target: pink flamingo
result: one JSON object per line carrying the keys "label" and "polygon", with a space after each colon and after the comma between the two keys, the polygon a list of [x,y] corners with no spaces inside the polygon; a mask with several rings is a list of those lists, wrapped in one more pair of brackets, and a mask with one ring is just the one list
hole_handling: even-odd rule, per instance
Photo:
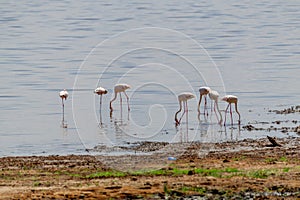
{"label": "pink flamingo", "polygon": [[113,111],[112,104],[112,102],[116,100],[118,92],[119,94],[120,92],[120,104],[122,107],[122,100],[121,93],[122,91],[125,95],[127,99],[128,111],[130,111],[129,102],[129,98],[126,93],[125,90],[129,89],[130,87],[131,89],[131,86],[127,84],[116,84],[114,88],[114,92],[115,96],[114,97],[110,102],[110,108],[111,112]]}
{"label": "pink flamingo", "polygon": [[[223,119],[222,118],[221,112],[220,112],[218,104],[219,94],[217,91],[213,90],[211,90],[208,95],[209,95],[209,97],[213,102],[214,100],[214,104],[213,108],[214,106],[214,110],[216,113],[216,107],[217,109],[217,110],[220,116],[220,119],[219,124],[221,124]],[[217,119],[218,121],[218,116]]]}
{"label": "pink flamingo", "polygon": [[65,120],[64,119],[64,101],[67,100],[67,99],[69,95],[69,94],[65,88],[64,90],[59,92],[59,95],[62,100],[62,104],[63,116],[62,121],[63,125]]}
{"label": "pink flamingo", "polygon": [[225,112],[224,126],[225,126],[226,120],[227,111],[229,106],[230,106],[231,123],[233,126],[233,122],[232,111],[231,104],[234,103],[235,105],[235,109],[239,117],[238,123],[240,126],[240,114],[237,108],[238,99],[239,98],[233,95],[227,95],[223,97],[222,100],[227,102],[228,103],[228,107],[227,105]]}
{"label": "pink flamingo", "polygon": [[102,96],[103,94],[107,94],[109,92],[107,90],[102,87],[99,87],[95,89],[94,92],[96,94],[100,95],[100,109],[101,111],[102,100]]}
{"label": "pink flamingo", "polygon": [[[204,116],[205,114],[205,110],[207,110],[207,96],[211,90],[209,87],[205,86],[199,88],[200,96],[198,104],[198,119],[200,115],[200,105],[202,100],[202,96],[204,96]],[[207,114],[208,116],[208,111]]]}
{"label": "pink flamingo", "polygon": [[[177,127],[179,125],[182,118],[185,113],[186,113],[187,117],[187,121],[188,119],[188,111],[187,100],[194,98],[195,98],[195,95],[191,93],[187,92],[183,92],[185,93],[182,93],[178,95],[178,99],[180,107],[178,111],[176,112],[175,117],[175,123]],[[182,115],[178,121],[177,116],[177,115],[180,111],[181,113],[182,107],[182,103],[184,103],[184,113],[183,111]]]}
{"label": "pink flamingo", "polygon": [[100,106],[99,111],[100,119],[100,123],[102,123],[101,109],[102,105],[102,96],[103,94],[107,94],[108,92],[105,88],[101,87],[99,87],[95,89],[94,92],[96,94],[100,95]]}

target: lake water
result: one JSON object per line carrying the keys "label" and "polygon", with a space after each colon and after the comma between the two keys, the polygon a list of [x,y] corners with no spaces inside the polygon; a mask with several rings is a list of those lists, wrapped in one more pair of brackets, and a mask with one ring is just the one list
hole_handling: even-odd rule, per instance
{"label": "lake water", "polygon": [[[206,2],[190,1],[166,1],[147,3],[135,0],[128,2],[112,1],[108,3],[92,1],[49,1],[40,2],[24,1],[1,1],[0,6],[1,25],[0,40],[0,89],[0,156],[17,155],[80,154],[86,153],[85,149],[100,145],[110,146],[127,144],[139,141],[165,141],[169,142],[192,141],[212,141],[217,142],[264,137],[268,134],[279,137],[295,136],[291,133],[256,131],[252,132],[244,131],[237,126],[235,113],[235,125],[231,127],[229,121],[226,127],[219,126],[214,115],[210,115],[206,121],[202,115],[199,123],[197,116],[198,87],[205,85],[219,91],[220,95],[233,94],[239,97],[239,107],[242,117],[242,126],[249,122],[283,120],[299,120],[299,114],[279,115],[267,111],[271,109],[281,109],[299,104],[300,66],[300,2],[276,0],[272,1],[210,1]],[[184,116],[182,125],[176,128],[174,124],[174,115],[178,108],[177,94],[187,91],[197,94],[197,98],[188,101],[189,117],[187,125]],[[115,109],[110,118],[109,102],[113,95],[113,86],[117,83],[127,83],[131,85],[127,93],[130,97],[131,111],[127,113],[125,96],[122,113],[118,99],[113,104]],[[57,92],[65,88],[71,93],[65,108],[68,128],[61,128],[62,111],[61,102]],[[102,114],[102,124],[99,126],[99,97],[93,94],[93,90],[99,85],[107,88],[109,93],[103,97]],[[225,102],[219,102],[222,112],[226,106]]]}

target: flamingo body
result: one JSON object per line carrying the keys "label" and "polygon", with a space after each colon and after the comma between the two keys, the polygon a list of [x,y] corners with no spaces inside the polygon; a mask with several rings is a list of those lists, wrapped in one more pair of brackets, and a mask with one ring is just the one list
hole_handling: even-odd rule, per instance
{"label": "flamingo body", "polygon": [[222,96],[222,100],[227,102],[228,103],[237,103],[238,101],[238,97],[233,95],[227,95],[223,97]]}
{"label": "flamingo body", "polygon": [[114,91],[118,93],[123,92],[126,90],[131,88],[131,86],[127,84],[116,84],[114,88]]}
{"label": "flamingo body", "polygon": [[[188,110],[187,101],[190,99],[195,98],[195,95],[189,92],[186,92],[182,93],[178,95],[178,99],[180,107],[178,111],[176,112],[175,116],[175,120],[176,126],[179,125],[182,118],[185,113],[189,111]],[[184,103],[184,111],[182,115],[178,121],[177,117],[178,113],[181,112],[182,108],[182,103]]]}
{"label": "flamingo body", "polygon": [[107,94],[108,91],[102,87],[99,87],[95,89],[94,92],[96,94],[100,95]]}
{"label": "flamingo body", "polygon": [[210,87],[204,86],[203,86],[199,88],[200,95],[205,95],[209,94],[210,90],[211,91]]}
{"label": "flamingo body", "polygon": [[69,95],[66,89],[64,89],[64,90],[59,92],[59,94],[60,98],[61,98],[65,100],[67,99]]}
{"label": "flamingo body", "polygon": [[186,101],[190,99],[195,98],[195,95],[189,92],[184,92],[178,95],[178,100],[182,102],[182,101]]}
{"label": "flamingo body", "polygon": [[129,103],[129,98],[126,93],[125,91],[130,88],[131,88],[131,86],[127,84],[116,84],[114,87],[114,91],[115,95],[113,99],[110,102],[110,110],[113,111],[112,104],[112,102],[116,100],[118,92],[119,94],[120,92],[120,104],[122,104],[122,100],[121,93],[123,92],[127,99],[128,108],[128,112],[130,110]]}
{"label": "flamingo body", "polygon": [[235,105],[235,109],[239,117],[238,124],[240,124],[240,114],[237,108],[238,98],[237,96],[231,95],[227,95],[223,97],[222,100],[228,103],[228,105],[225,111],[225,115],[224,124],[225,126],[226,120],[226,116],[228,108],[229,107],[230,107],[231,123],[233,125],[232,111],[231,104],[234,103]]}
{"label": "flamingo body", "polygon": [[222,116],[220,111],[219,108],[218,104],[219,94],[217,91],[213,90],[211,90],[208,95],[211,100],[214,101],[214,112],[217,107],[217,110],[220,116],[220,120],[219,123],[222,123]]}
{"label": "flamingo body", "polygon": [[208,95],[211,100],[218,101],[219,95],[219,93],[217,91],[213,90],[211,90]]}

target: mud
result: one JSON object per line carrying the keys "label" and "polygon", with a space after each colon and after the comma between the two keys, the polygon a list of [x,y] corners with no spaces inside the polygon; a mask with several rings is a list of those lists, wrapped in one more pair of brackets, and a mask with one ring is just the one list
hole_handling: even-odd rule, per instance
{"label": "mud", "polygon": [[[110,176],[90,176],[102,172],[113,172],[117,171],[101,161],[111,159],[116,161],[115,156],[106,157],[85,155],[53,156],[6,157],[1,159],[0,194],[0,199],[110,199],[136,198],[157,199],[174,198],[193,199],[197,198],[212,199],[224,198],[229,199],[265,198],[274,199],[281,197],[288,199],[300,198],[300,138],[279,138],[275,140],[283,146],[279,147],[269,147],[270,142],[267,138],[258,140],[245,140],[237,142],[229,142],[217,144],[204,156],[198,153],[204,148],[202,143],[192,143],[176,161],[168,161],[165,157],[166,163],[160,170],[165,170],[168,174],[143,174],[137,175],[134,170],[119,177],[114,175]],[[131,158],[123,156],[123,161],[140,158],[139,169],[147,169],[150,165],[159,166],[152,155],[146,155],[140,156],[136,155]],[[219,175],[210,174],[210,170],[223,170],[225,169],[236,169],[237,173],[224,172]],[[189,170],[183,174],[174,174],[174,169]],[[196,173],[200,169],[204,169],[205,173]],[[263,174],[253,175],[257,172]],[[120,161],[119,165],[124,165]],[[154,146],[150,145],[150,149]]]}

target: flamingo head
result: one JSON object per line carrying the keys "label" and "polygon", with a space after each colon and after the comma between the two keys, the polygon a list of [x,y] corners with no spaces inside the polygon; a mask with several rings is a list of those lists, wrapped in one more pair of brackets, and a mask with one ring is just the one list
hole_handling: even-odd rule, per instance
{"label": "flamingo head", "polygon": [[192,99],[196,97],[194,94],[188,94],[187,99]]}
{"label": "flamingo head", "polygon": [[130,89],[132,87],[130,85],[126,84],[124,86],[125,91],[126,89]]}

